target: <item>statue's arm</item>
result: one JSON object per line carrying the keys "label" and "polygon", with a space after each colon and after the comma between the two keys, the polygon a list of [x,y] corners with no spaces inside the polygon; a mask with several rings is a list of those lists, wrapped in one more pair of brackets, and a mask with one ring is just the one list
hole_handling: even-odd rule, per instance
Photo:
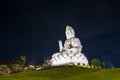
{"label": "statue's arm", "polygon": [[77,38],[76,38],[72,40],[72,46],[78,48],[82,48],[82,46],[80,40]]}
{"label": "statue's arm", "polygon": [[59,45],[59,51],[62,51],[63,49],[62,40],[60,40],[58,41]]}

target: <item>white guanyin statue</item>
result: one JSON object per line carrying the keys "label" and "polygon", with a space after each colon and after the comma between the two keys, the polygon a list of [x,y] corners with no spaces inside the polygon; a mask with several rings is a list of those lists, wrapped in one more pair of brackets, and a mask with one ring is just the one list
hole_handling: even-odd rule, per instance
{"label": "white guanyin statue", "polygon": [[82,53],[81,54],[82,48],[82,47],[81,43],[79,39],[75,37],[75,33],[73,28],[69,26],[66,26],[66,34],[65,32],[66,36],[66,40],[67,39],[64,44],[64,45],[63,47],[62,40],[58,41],[59,43],[59,52],[56,53],[52,55],[52,59],[50,61],[52,66],[68,65],[72,65],[72,64],[76,65],[80,64],[79,65],[83,66],[87,66],[88,64],[88,60],[86,56]]}

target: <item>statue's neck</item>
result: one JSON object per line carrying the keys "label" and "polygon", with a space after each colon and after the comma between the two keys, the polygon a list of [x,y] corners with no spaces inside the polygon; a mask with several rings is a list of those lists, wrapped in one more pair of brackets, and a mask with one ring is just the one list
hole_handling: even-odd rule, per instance
{"label": "statue's neck", "polygon": [[72,37],[70,38],[65,39],[68,40],[75,38],[76,37]]}

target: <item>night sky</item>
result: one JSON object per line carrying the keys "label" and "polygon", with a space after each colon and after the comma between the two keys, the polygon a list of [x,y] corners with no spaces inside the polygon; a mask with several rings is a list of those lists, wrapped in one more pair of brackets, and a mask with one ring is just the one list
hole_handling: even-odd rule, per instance
{"label": "night sky", "polygon": [[67,25],[68,25],[72,26],[75,30],[76,34],[76,38],[77,37],[80,39],[83,46],[83,51],[82,51],[88,58],[90,60],[95,57],[95,58],[99,58],[100,60],[105,62],[107,66],[108,67],[112,68],[113,67],[120,67],[120,10],[120,6],[118,2],[114,0],[113,1],[107,0],[101,0],[97,1],[97,0],[93,1],[89,0],[79,0],[78,2],[74,0],[73,1],[67,0],[61,1],[33,0],[17,0],[15,1],[11,0],[9,1],[5,1],[1,3],[0,8],[0,61],[5,61],[14,59],[22,55],[26,55],[28,64],[29,63],[42,64],[44,59],[51,58],[52,53],[58,52],[58,40],[63,39],[61,40],[65,41],[65,29]]}

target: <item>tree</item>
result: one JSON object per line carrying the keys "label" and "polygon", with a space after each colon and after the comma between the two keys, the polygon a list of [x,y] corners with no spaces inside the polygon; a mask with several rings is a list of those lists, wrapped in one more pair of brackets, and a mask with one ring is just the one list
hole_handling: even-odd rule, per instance
{"label": "tree", "polygon": [[103,68],[105,68],[106,63],[104,62],[102,62]]}
{"label": "tree", "polygon": [[26,56],[20,56],[20,63],[22,67],[24,67],[26,62]]}
{"label": "tree", "polygon": [[18,72],[23,70],[24,67],[26,62],[26,56],[21,56],[16,59],[11,61],[10,65],[9,65],[12,71],[12,73]]}
{"label": "tree", "polygon": [[26,62],[26,56],[20,56],[20,57],[16,59],[15,63],[20,64],[23,68]]}
{"label": "tree", "polygon": [[24,66],[26,62],[26,56],[20,56],[22,66],[23,65]]}
{"label": "tree", "polygon": [[101,67],[101,61],[97,58],[93,58],[91,61],[91,66],[95,68],[95,67],[99,68],[97,67]]}

